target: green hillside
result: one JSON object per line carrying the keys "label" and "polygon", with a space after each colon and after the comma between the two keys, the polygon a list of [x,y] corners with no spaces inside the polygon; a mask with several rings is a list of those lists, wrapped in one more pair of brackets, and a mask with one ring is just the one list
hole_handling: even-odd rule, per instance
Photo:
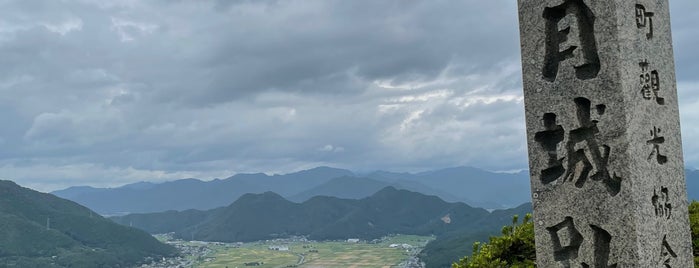
{"label": "green hillside", "polygon": [[461,231],[496,230],[511,220],[511,215],[504,217],[499,216],[498,212],[490,213],[484,209],[474,208],[462,203],[448,203],[435,196],[430,196],[405,190],[398,190],[392,187],[386,187],[369,197],[357,200],[320,196],[314,197],[303,203],[294,203],[272,192],[260,194],[246,194],[227,207],[206,211],[192,211],[156,213],[150,214],[136,214],[111,218],[116,222],[126,225],[132,225],[152,233],[175,232],[176,236],[187,239],[228,242],[246,242],[298,235],[303,235],[315,240],[327,240],[352,238],[373,239],[392,234],[438,235]]}
{"label": "green hillside", "polygon": [[[464,255],[471,255],[474,242],[487,242],[488,238],[500,232],[500,227],[486,224],[481,229],[475,229],[461,230],[444,234],[437,237],[437,239],[429,243],[420,254],[420,259],[425,262],[427,268],[450,268],[452,263],[458,262]],[[506,223],[512,220],[513,215],[523,216],[532,211],[531,203],[527,203],[516,208],[505,210],[498,210],[491,213],[481,221],[489,223],[500,222]]]}
{"label": "green hillside", "polygon": [[0,181],[0,266],[5,267],[122,267],[137,264],[149,257],[171,256],[176,253],[175,249],[158,241],[145,232],[116,224],[73,202],[50,195],[23,188],[10,181]]}

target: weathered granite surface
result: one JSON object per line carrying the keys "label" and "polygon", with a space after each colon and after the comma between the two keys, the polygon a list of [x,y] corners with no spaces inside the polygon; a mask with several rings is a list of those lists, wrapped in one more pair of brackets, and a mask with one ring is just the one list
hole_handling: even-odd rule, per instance
{"label": "weathered granite surface", "polygon": [[534,212],[538,267],[693,267],[675,77],[668,0],[519,0],[519,7],[525,103]]}

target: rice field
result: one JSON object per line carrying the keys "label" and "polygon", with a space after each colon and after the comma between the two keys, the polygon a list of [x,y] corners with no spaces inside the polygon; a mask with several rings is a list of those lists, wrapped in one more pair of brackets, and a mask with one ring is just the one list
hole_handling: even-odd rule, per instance
{"label": "rice field", "polygon": [[[235,248],[220,246],[213,247],[215,253],[204,261],[198,263],[196,267],[207,268],[232,268],[255,267],[263,268],[284,267],[317,268],[366,268],[371,267],[384,268],[395,267],[420,251],[433,237],[427,237],[402,235],[385,238],[375,244],[363,242],[357,243],[349,243],[345,241],[315,242],[289,241],[278,241],[247,243]],[[268,249],[272,246],[288,247],[288,250],[277,251]],[[246,266],[245,264],[260,264],[253,266]]]}

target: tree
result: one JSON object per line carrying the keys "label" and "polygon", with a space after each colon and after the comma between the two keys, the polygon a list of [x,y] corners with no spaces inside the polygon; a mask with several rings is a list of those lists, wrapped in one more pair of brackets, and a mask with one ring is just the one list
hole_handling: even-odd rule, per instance
{"label": "tree", "polygon": [[524,218],[521,224],[518,224],[518,216],[514,216],[512,225],[503,227],[502,232],[502,236],[490,238],[489,243],[483,244],[476,242],[474,244],[473,257],[465,257],[458,262],[452,265],[453,268],[502,268],[508,267],[519,268],[526,268],[535,267],[534,225],[531,220],[531,214],[527,214]]}
{"label": "tree", "polygon": [[689,215],[691,231],[693,247],[693,251],[695,267],[699,267],[699,203],[695,199],[689,206]]}
{"label": "tree", "polygon": [[[503,268],[507,267],[520,268],[525,268],[536,267],[535,264],[534,226],[531,220],[531,214],[527,214],[521,224],[517,225],[518,219],[517,215],[513,219],[513,225],[503,227],[502,236],[490,238],[489,243],[482,244],[477,242],[474,246],[473,256],[469,257],[465,257],[458,262],[452,265],[453,268]],[[689,215],[695,267],[699,267],[699,202],[695,200],[689,206]]]}

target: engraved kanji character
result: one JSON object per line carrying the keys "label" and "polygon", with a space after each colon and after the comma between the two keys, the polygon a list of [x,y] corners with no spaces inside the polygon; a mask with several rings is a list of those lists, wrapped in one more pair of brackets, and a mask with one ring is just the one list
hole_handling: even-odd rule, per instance
{"label": "engraved kanji character", "polygon": [[661,250],[661,260],[663,267],[668,268],[672,268],[671,264],[673,260],[677,258],[677,255],[671,247],[667,241],[667,235],[664,235]]}
{"label": "engraved kanji character", "polygon": [[660,150],[660,146],[665,142],[665,138],[662,136],[660,136],[662,129],[655,127],[650,131],[651,139],[646,141],[646,144],[652,145],[653,148],[647,159],[650,161],[655,158],[658,164],[664,164],[668,162],[667,156],[661,154]]}
{"label": "engraved kanji character", "polygon": [[[593,253],[594,259],[594,264],[592,267],[597,268],[616,268],[617,264],[608,265],[610,253],[610,247],[612,236],[605,230],[599,227],[594,225],[589,225],[593,231],[594,235],[594,255]],[[580,264],[583,268],[587,268],[591,267],[591,266],[584,262]]]}
{"label": "engraved kanji character", "polygon": [[643,60],[645,61],[639,63],[641,70],[640,80],[641,92],[644,99],[649,100],[653,99],[660,105],[665,105],[665,99],[659,96],[660,87],[659,74],[657,70],[649,70],[649,64],[647,60]]}
{"label": "engraved kanji character", "polygon": [[661,187],[660,196],[655,189],[652,199],[652,202],[654,207],[656,216],[668,219],[670,219],[672,212],[672,205],[669,199],[669,189],[665,187]]}
{"label": "engraved kanji character", "polygon": [[562,262],[565,267],[570,267],[570,261],[577,259],[579,251],[584,239],[581,233],[576,228],[572,217],[566,217],[564,221],[553,226],[546,228],[550,235],[553,243],[554,259],[557,261]]}
{"label": "engraved kanji character", "polygon": [[[598,143],[596,136],[599,132],[597,125],[599,121],[591,119],[591,102],[585,98],[575,98],[577,114],[577,120],[579,124],[579,128],[570,131],[566,147],[567,157],[565,161],[566,172],[562,175],[565,181],[573,181],[578,188],[582,188],[589,177],[595,181],[602,181],[607,187],[611,195],[616,195],[620,190],[620,184],[621,178],[611,175],[607,169],[611,148],[607,145]],[[604,115],[605,109],[605,105],[598,105],[595,110],[599,116]]]}
{"label": "engraved kanji character", "polygon": [[652,39],[653,37],[653,19],[654,13],[652,12],[647,12],[645,7],[641,4],[637,4],[636,7],[636,22],[637,26],[639,29],[644,28],[649,28],[647,29],[646,38],[648,39]]}
{"label": "engraved kanji character", "polygon": [[589,79],[597,77],[600,70],[600,61],[597,48],[594,31],[594,25],[595,17],[590,8],[585,4],[583,0],[566,0],[563,4],[553,7],[545,8],[543,16],[546,20],[546,51],[545,62],[543,70],[543,77],[549,81],[555,81],[559,71],[559,66],[561,62],[571,59],[574,59],[573,65],[577,78],[583,80]]}
{"label": "engraved kanji character", "polygon": [[[555,114],[549,113],[545,114],[543,119],[545,130],[536,133],[534,138],[548,154],[548,166],[542,170],[540,179],[545,185],[561,179],[565,182],[570,181],[574,183],[576,187],[583,188],[589,178],[604,183],[609,193],[613,196],[619,193],[621,185],[621,178],[609,172],[608,167],[611,148],[607,145],[598,143],[597,136],[599,130],[597,126],[598,120],[593,120],[591,114],[592,110],[591,103],[588,99],[580,97],[575,99],[578,128],[571,130],[567,133],[567,141],[561,148],[565,154],[560,157],[558,153],[559,145],[564,140],[565,130],[557,124]],[[593,108],[599,117],[604,116],[606,105],[600,104]]]}
{"label": "engraved kanji character", "polygon": [[565,171],[563,167],[561,159],[559,158],[557,150],[559,145],[564,139],[565,132],[561,125],[557,125],[556,115],[552,113],[546,113],[543,117],[543,122],[545,130],[535,134],[535,141],[539,142],[547,153],[549,158],[548,163],[549,167],[543,170],[542,171],[541,179],[542,183],[547,184],[552,182],[559,178]]}
{"label": "engraved kanji character", "polygon": [[[560,262],[565,267],[570,268],[573,263],[578,262],[579,252],[585,239],[576,227],[572,217],[566,217],[565,220],[553,226],[545,228],[551,237],[553,249],[554,260]],[[612,236],[606,230],[594,225],[589,225],[593,233],[593,238],[588,240],[592,243],[593,253],[593,267],[598,268],[616,268],[617,264],[608,265],[610,254]],[[589,264],[585,262],[580,262],[580,266],[584,268],[590,268]]]}

